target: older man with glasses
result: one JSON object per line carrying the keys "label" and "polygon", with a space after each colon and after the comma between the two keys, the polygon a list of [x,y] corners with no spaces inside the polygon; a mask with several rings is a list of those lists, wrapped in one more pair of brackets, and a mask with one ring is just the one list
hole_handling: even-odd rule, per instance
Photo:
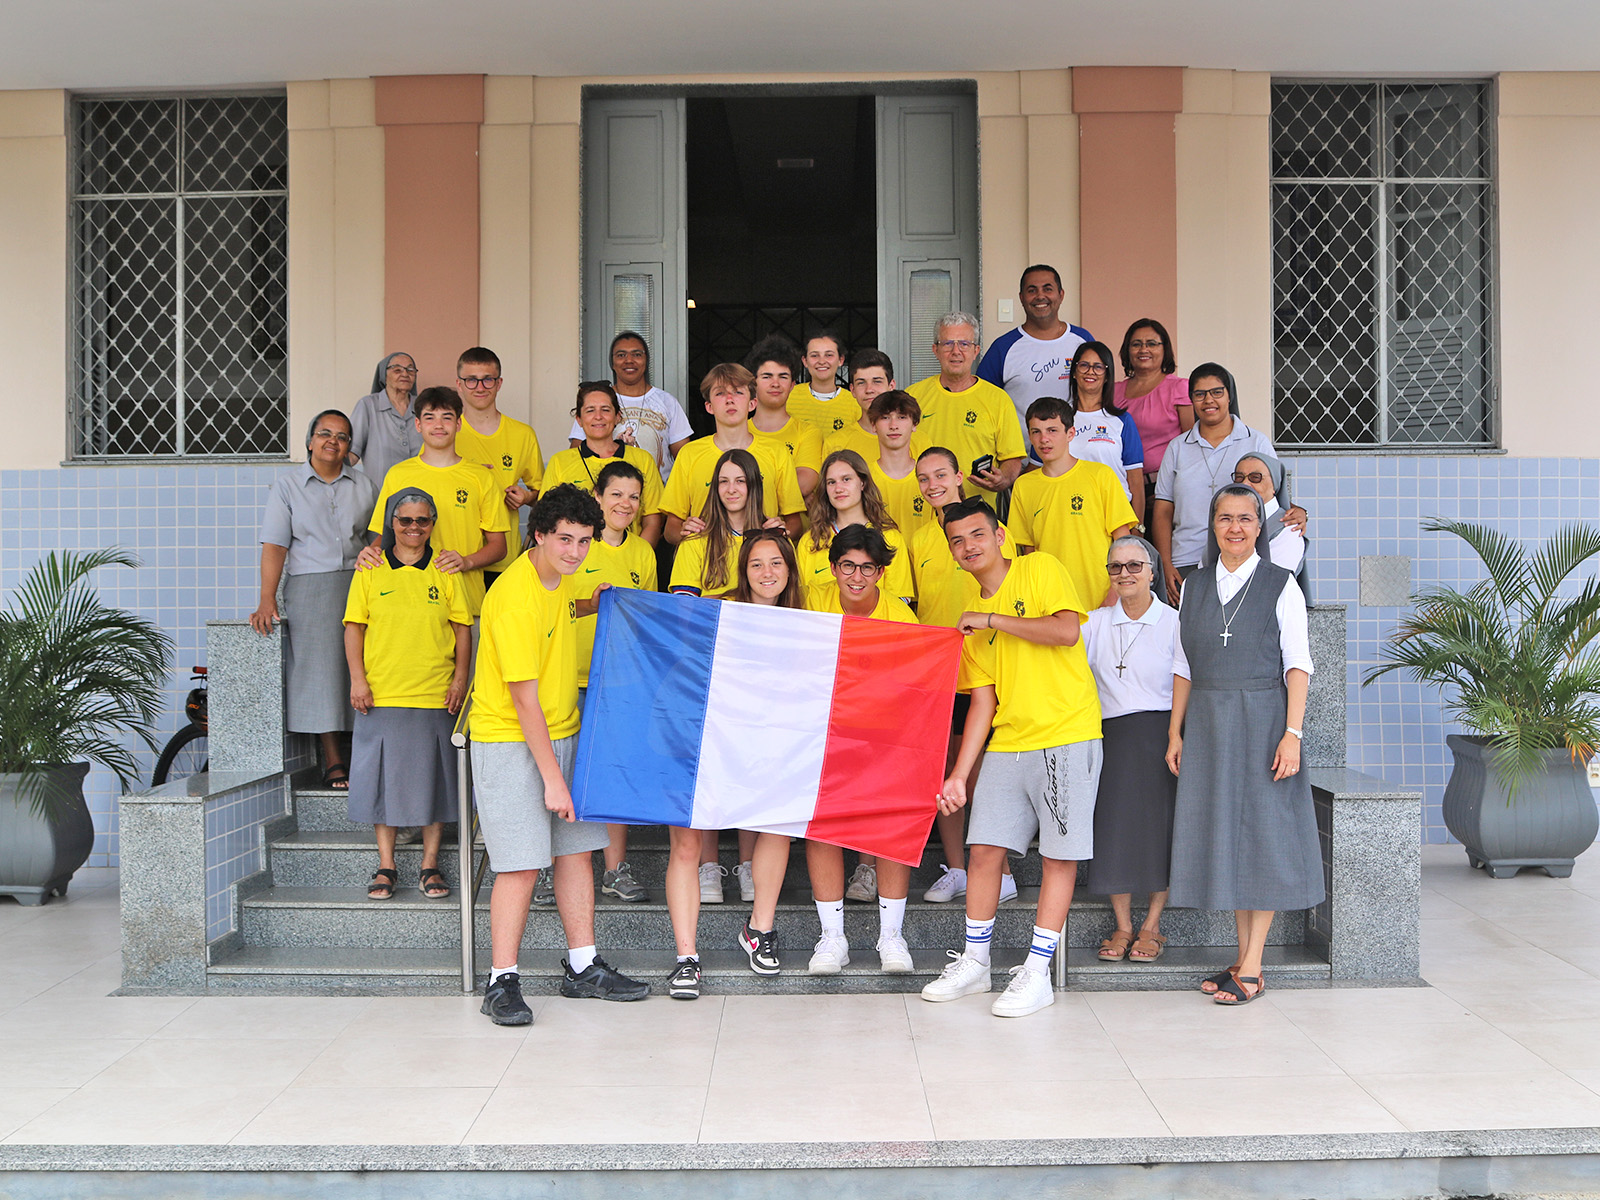
{"label": "older man with glasses", "polygon": [[935,328],[933,347],[941,372],[925,378],[906,390],[921,406],[922,416],[912,446],[914,453],[939,445],[956,455],[960,469],[967,477],[963,491],[969,497],[1008,489],[1023,468],[1026,451],[1009,396],[1002,389],[974,374],[982,352],[976,316],[956,310],[941,317]]}

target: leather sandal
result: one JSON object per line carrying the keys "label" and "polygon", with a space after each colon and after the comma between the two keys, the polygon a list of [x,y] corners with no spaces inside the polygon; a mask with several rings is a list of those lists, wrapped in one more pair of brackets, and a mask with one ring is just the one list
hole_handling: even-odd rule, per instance
{"label": "leather sandal", "polygon": [[[1263,980],[1259,977],[1251,977],[1241,976],[1230,972],[1228,980],[1220,986],[1213,998],[1214,1003],[1225,1006],[1238,1006],[1249,1003],[1263,994],[1265,989]],[[1247,992],[1242,985],[1249,983],[1257,989],[1253,992]]]}
{"label": "leather sandal", "polygon": [[398,870],[380,867],[373,874],[369,882],[367,893],[369,899],[378,900],[387,900],[392,898],[398,881]]}
{"label": "leather sandal", "polygon": [[1199,989],[1203,994],[1214,996],[1219,989],[1230,979],[1240,964],[1235,963],[1221,971],[1207,977],[1200,982]]}
{"label": "leather sandal", "polygon": [[451,890],[442,873],[437,867],[423,867],[421,871],[418,886],[420,892],[430,899],[441,899],[446,898],[451,894]]}
{"label": "leather sandal", "polygon": [[1141,930],[1128,951],[1128,961],[1148,963],[1155,961],[1163,954],[1167,938],[1159,933],[1148,933]]}
{"label": "leather sandal", "polygon": [[1098,956],[1101,961],[1114,962],[1123,960],[1127,955],[1130,946],[1135,938],[1131,930],[1117,930],[1108,938],[1103,940],[1099,949]]}

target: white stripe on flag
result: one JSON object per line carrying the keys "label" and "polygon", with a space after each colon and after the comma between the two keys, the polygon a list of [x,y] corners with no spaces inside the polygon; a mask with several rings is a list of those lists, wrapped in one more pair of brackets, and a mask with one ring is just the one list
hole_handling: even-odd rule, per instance
{"label": "white stripe on flag", "polygon": [[814,812],[827,738],[842,618],[836,614],[813,613],[725,602],[720,613],[693,805],[693,826],[704,829],[796,827],[802,832]]}

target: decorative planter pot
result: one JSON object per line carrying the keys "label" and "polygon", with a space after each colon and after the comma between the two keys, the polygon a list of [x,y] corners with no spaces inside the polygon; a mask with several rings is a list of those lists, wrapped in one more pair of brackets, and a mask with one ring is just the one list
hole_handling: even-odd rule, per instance
{"label": "decorative planter pot", "polygon": [[71,878],[91,854],[95,832],[83,793],[83,782],[90,768],[87,763],[41,767],[47,778],[44,786],[52,793],[47,814],[35,812],[31,795],[18,798],[21,775],[0,773],[0,895],[11,895],[24,905],[40,905],[53,895],[64,896]]}
{"label": "decorative planter pot", "polygon": [[1525,780],[1512,800],[1489,758],[1487,739],[1453,734],[1446,738],[1456,760],[1443,798],[1443,818],[1451,834],[1464,845],[1472,866],[1486,868],[1493,878],[1508,878],[1524,867],[1540,867],[1553,877],[1570,877],[1575,858],[1593,843],[1600,828],[1600,817],[1582,765],[1574,763],[1566,749],[1543,750],[1544,770]]}

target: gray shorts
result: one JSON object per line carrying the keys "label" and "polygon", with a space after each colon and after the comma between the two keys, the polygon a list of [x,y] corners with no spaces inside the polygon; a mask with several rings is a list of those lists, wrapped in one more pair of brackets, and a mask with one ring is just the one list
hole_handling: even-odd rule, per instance
{"label": "gray shorts", "polygon": [[1102,741],[1093,739],[1035,751],[1020,752],[986,751],[972,800],[967,843],[1000,846],[1019,856],[1025,853],[1034,834],[1038,832],[1042,857],[1064,861],[1079,861],[1093,857],[1093,818],[1102,760]]}
{"label": "gray shorts", "polygon": [[[565,821],[545,809],[543,779],[525,742],[472,742],[471,747],[475,804],[491,864],[496,872],[542,869],[551,866],[554,857],[603,849],[609,843],[605,824]],[[564,778],[571,784],[577,738],[573,736],[553,741],[553,747]]]}

